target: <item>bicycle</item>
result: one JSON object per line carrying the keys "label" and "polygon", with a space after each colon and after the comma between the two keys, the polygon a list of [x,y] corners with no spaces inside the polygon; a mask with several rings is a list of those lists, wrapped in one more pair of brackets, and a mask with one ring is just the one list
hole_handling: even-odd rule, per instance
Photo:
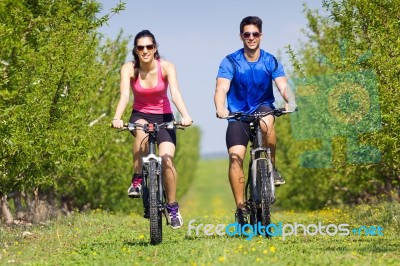
{"label": "bicycle", "polygon": [[270,236],[267,231],[268,227],[271,223],[271,218],[270,209],[272,204],[276,201],[274,179],[272,172],[273,172],[273,166],[271,158],[271,152],[269,148],[263,146],[263,141],[260,123],[263,117],[270,115],[279,116],[297,111],[297,107],[294,111],[286,111],[284,107],[266,112],[259,112],[252,114],[247,114],[240,112],[233,113],[228,116],[222,118],[229,119],[234,119],[238,121],[244,121],[250,123],[250,133],[251,131],[250,143],[251,147],[249,151],[250,155],[247,181],[245,185],[245,207],[249,215],[250,225],[262,225],[265,230],[265,232],[261,235]]}
{"label": "bicycle", "polygon": [[157,135],[160,129],[165,128],[171,130],[180,129],[184,129],[184,128],[179,121],[172,121],[159,124],[155,123],[139,124],[141,123],[126,123],[120,130],[134,131],[138,129],[144,131],[148,136],[148,151],[147,156],[142,157],[142,195],[144,210],[144,217],[150,219],[150,244],[155,245],[162,243],[162,214],[165,214],[165,205],[167,204],[166,195],[163,184],[162,171],[162,158],[156,153]]}

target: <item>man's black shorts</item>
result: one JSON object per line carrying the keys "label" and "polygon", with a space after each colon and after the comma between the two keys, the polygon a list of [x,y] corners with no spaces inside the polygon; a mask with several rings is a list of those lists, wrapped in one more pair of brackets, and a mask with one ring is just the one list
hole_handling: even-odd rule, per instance
{"label": "man's black shorts", "polygon": [[[236,145],[241,145],[247,147],[248,143],[250,139],[250,129],[249,122],[237,121],[230,121],[227,128],[226,133],[226,145],[228,150],[232,147]],[[274,107],[272,106],[261,106],[254,112],[268,112],[274,109]]]}

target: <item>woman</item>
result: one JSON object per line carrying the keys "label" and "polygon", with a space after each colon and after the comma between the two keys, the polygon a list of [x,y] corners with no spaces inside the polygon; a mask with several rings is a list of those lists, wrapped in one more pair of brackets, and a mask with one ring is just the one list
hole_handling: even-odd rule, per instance
{"label": "woman", "polygon": [[[122,115],[126,108],[129,101],[129,97],[130,89],[132,89],[134,97],[133,110],[129,121],[132,123],[158,123],[169,122],[174,120],[170,103],[167,92],[169,86],[172,101],[182,116],[181,121],[183,126],[191,126],[192,120],[187,110],[179,89],[175,67],[172,63],[161,59],[158,50],[158,45],[154,36],[149,30],[144,30],[135,35],[133,52],[134,62],[125,63],[122,67],[120,73],[120,99],[112,123],[114,127],[119,128],[123,127]],[[179,206],[176,199],[177,173],[173,161],[176,144],[176,134],[174,130],[161,129],[158,134],[157,138],[159,155],[162,156],[164,184],[167,196],[167,204],[166,209],[168,213],[167,218],[171,227],[175,229],[179,228],[183,225],[183,221],[179,211]],[[128,190],[128,196],[135,198],[140,197],[141,193],[141,157],[146,155],[146,147],[147,141],[146,134],[140,130],[134,131],[135,139],[133,147],[134,173],[131,184]]]}

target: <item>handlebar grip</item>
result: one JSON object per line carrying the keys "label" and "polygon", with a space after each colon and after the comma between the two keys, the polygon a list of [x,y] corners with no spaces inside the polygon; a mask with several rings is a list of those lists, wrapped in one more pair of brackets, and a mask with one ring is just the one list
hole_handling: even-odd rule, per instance
{"label": "handlebar grip", "polygon": [[[172,123],[176,126],[182,126],[182,122],[180,121],[175,121]],[[193,124],[193,120],[192,119],[191,124]]]}
{"label": "handlebar grip", "polygon": [[[129,124],[130,123],[125,123],[127,122],[123,123],[123,128],[127,128]],[[115,128],[113,125],[112,121],[110,124],[110,125],[111,128]]]}

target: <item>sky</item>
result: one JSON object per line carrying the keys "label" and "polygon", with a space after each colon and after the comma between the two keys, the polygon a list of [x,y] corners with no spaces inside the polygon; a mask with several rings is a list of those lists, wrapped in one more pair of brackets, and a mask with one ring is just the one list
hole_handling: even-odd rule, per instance
{"label": "sky", "polygon": [[[239,37],[239,26],[242,19],[247,16],[259,16],[263,21],[263,38],[261,42],[261,48],[278,57],[287,71],[291,68],[286,52],[285,46],[289,45],[296,50],[301,42],[307,40],[304,32],[307,28],[307,21],[303,12],[303,4],[312,9],[322,9],[322,0],[282,0],[278,1],[258,0],[245,1],[241,0],[201,0],[196,1],[182,0],[155,0],[149,1],[125,0],[126,9],[115,15],[100,30],[106,38],[115,39],[122,29],[124,36],[131,37],[128,49],[132,50],[134,37],[140,30],[149,29],[154,35],[159,45],[158,49],[162,59],[172,62],[176,67],[181,94],[195,125],[201,129],[201,153],[203,157],[220,155],[226,153],[225,136],[227,121],[215,118],[214,95],[217,71],[221,61],[226,55],[244,47]],[[98,0],[102,5],[102,10],[99,15],[109,13],[111,9],[117,5],[120,0]],[[127,54],[126,61],[132,61],[133,57]]]}

